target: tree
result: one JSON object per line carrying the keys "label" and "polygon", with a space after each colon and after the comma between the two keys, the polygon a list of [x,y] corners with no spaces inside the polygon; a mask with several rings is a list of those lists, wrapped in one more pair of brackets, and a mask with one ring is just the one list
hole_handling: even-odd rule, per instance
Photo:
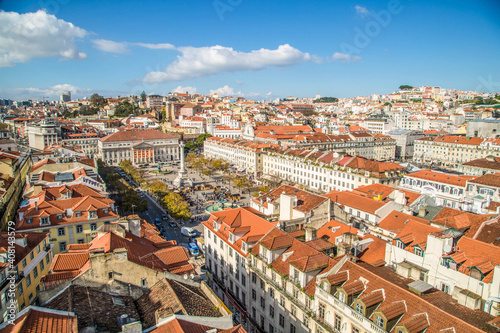
{"label": "tree", "polygon": [[90,101],[92,106],[100,108],[105,106],[107,104],[107,100],[102,96],[96,93],[95,93],[91,96]]}
{"label": "tree", "polygon": [[174,192],[170,192],[166,195],[165,195],[162,201],[166,207],[171,217],[178,219],[181,219],[185,221],[189,220],[192,216],[189,208],[189,204],[186,202],[182,196]]}
{"label": "tree", "polygon": [[336,103],[338,102],[338,98],[332,97],[321,97],[321,98],[314,100],[313,103]]}
{"label": "tree", "polygon": [[146,102],[147,96],[146,92],[144,91],[143,90],[141,94],[140,97],[141,95],[141,100],[144,102]]}
{"label": "tree", "polygon": [[212,137],[212,135],[207,133],[203,134],[202,134],[198,136],[195,142],[196,145],[199,146],[203,145],[204,142],[206,138]]}
{"label": "tree", "polygon": [[400,85],[399,88],[401,90],[411,90],[413,87],[414,86],[406,85]]}
{"label": "tree", "polygon": [[240,176],[236,175],[231,179],[235,187],[236,187],[240,190],[240,194],[243,188],[247,188],[251,186],[251,184],[247,177],[243,176]]}

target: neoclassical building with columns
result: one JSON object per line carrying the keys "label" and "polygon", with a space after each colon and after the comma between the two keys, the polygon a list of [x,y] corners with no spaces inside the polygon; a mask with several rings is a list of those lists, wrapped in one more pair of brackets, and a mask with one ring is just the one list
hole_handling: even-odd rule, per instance
{"label": "neoclassical building with columns", "polygon": [[99,157],[109,165],[117,165],[123,160],[130,160],[134,165],[148,163],[153,163],[179,160],[179,142],[178,138],[170,134],[165,133],[158,130],[149,129],[147,130],[126,130],[116,132],[100,139],[98,143],[99,153]]}

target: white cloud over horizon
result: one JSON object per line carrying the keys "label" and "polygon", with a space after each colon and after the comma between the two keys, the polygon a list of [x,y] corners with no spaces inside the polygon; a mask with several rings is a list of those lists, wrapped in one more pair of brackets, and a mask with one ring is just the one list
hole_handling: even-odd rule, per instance
{"label": "white cloud over horizon", "polygon": [[172,93],[185,93],[187,92],[192,95],[197,93],[197,89],[196,87],[188,86],[180,86],[180,85],[178,86],[172,90]]}
{"label": "white cloud over horizon", "polygon": [[246,53],[237,51],[230,47],[224,47],[219,45],[207,47],[177,47],[176,49],[182,53],[175,61],[166,67],[165,71],[154,71],[147,74],[143,80],[148,83],[156,83],[170,81],[178,81],[217,74],[226,72],[243,71],[254,71],[274,66],[279,67],[294,65],[303,62],[311,61],[313,57],[308,53],[304,53],[288,44],[280,45],[276,50],[264,49],[254,50]]}
{"label": "white cloud over horizon", "polygon": [[369,14],[369,12],[367,8],[359,5],[356,5],[355,7],[356,13],[363,17]]}
{"label": "white cloud over horizon", "polygon": [[217,94],[220,96],[240,97],[245,95],[242,91],[235,92],[234,88],[231,87],[227,85],[224,86],[217,89],[211,90],[210,91],[210,95]]}
{"label": "white cloud over horizon", "polygon": [[359,56],[346,54],[338,52],[336,52],[332,55],[331,60],[334,61],[338,61],[346,63],[347,62],[357,62],[361,60],[362,58]]}
{"label": "white cloud over horizon", "polygon": [[36,12],[21,14],[14,12],[10,12],[0,11],[0,67],[11,67],[18,63],[23,63],[31,60],[35,58],[59,57],[62,59],[86,59],[87,55],[76,47],[75,42],[76,39],[85,37],[89,32],[61,19],[57,19],[56,16],[49,14],[42,10]]}
{"label": "white cloud over horizon", "polygon": [[82,88],[69,84],[60,84],[52,86],[43,88],[28,87],[26,88],[16,88],[0,89],[0,93],[8,95],[10,99],[17,100],[31,99],[35,99],[42,100],[43,97],[49,97],[50,100],[58,100],[60,95],[64,91],[70,91],[74,100],[76,96],[83,97],[89,97],[94,91],[88,88]]}

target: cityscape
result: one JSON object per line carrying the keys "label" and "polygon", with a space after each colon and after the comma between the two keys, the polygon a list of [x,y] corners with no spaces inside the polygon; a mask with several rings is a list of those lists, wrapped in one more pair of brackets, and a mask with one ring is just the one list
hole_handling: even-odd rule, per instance
{"label": "cityscape", "polygon": [[413,1],[272,2],[235,0],[183,2],[75,2],[59,0],[20,3],[8,0],[0,4],[0,332],[225,333],[377,333],[500,332],[500,89],[498,57],[500,50],[500,3],[486,0],[477,3]]}

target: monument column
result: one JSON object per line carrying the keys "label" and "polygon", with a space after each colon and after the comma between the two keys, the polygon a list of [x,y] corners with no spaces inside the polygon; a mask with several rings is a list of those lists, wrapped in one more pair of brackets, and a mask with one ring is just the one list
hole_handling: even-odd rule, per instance
{"label": "monument column", "polygon": [[177,178],[174,181],[174,185],[177,187],[193,186],[192,180],[188,177],[186,168],[185,167],[184,146],[185,146],[183,142],[179,142],[180,154],[180,163],[181,161],[180,168]]}

